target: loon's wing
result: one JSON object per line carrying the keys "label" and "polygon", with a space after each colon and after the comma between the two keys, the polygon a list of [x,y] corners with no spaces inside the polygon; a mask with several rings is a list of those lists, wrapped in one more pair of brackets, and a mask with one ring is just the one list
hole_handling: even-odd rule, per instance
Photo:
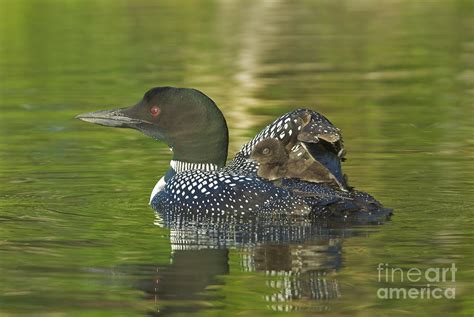
{"label": "loon's wing", "polygon": [[275,138],[281,141],[291,153],[293,157],[301,156],[303,160],[309,156],[318,161],[327,168],[344,187],[348,188],[341,166],[345,153],[342,136],[339,129],[332,124],[326,117],[314,111],[307,109],[298,109],[291,112],[286,113],[267,126],[250,141],[241,148],[227,168],[238,173],[255,173],[257,169],[257,165],[253,162],[247,160],[252,152],[256,144],[262,140],[268,138]]}
{"label": "loon's wing", "polygon": [[298,140],[308,144],[321,144],[325,149],[328,152],[334,153],[340,160],[345,160],[345,153],[342,136],[339,128],[335,127],[326,117],[314,111],[306,110],[305,116],[310,116],[306,121],[307,122],[298,134]]}
{"label": "loon's wing", "polygon": [[325,116],[313,111],[309,111],[305,114],[310,117],[307,124],[303,127],[297,137],[305,151],[312,157],[326,167],[334,176],[337,180],[345,189],[349,189],[346,179],[342,171],[341,162],[345,160],[345,151],[342,136],[339,128],[335,127]]}

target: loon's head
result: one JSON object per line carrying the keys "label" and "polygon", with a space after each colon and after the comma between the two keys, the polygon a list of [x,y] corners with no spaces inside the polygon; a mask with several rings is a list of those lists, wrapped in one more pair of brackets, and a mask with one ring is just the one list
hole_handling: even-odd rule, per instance
{"label": "loon's head", "polygon": [[256,161],[260,164],[283,164],[288,161],[289,157],[284,146],[281,141],[273,138],[268,138],[262,140],[256,144],[250,156],[250,158]]}
{"label": "loon's head", "polygon": [[173,160],[194,163],[211,163],[220,167],[224,166],[227,158],[228,132],[226,122],[221,112],[210,98],[198,90],[186,88],[162,87],[155,87],[146,92],[141,101],[131,107],[85,113],[75,117],[84,121],[106,126],[125,128],[132,128],[140,131],[146,135],[166,143],[173,151]]}

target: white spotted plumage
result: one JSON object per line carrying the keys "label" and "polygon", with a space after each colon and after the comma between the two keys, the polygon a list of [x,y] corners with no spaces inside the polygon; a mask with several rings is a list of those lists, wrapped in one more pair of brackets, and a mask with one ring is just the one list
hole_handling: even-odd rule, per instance
{"label": "white spotted plumage", "polygon": [[[271,182],[257,177],[256,173],[258,167],[256,163],[248,159],[255,145],[262,140],[269,137],[288,138],[303,131],[307,131],[316,138],[323,133],[329,134],[336,140],[342,140],[338,129],[331,124],[325,117],[315,112],[305,109],[299,109],[282,116],[266,127],[250,141],[242,147],[228,166],[218,169],[216,165],[208,163],[199,163],[172,161],[170,165],[176,173],[165,185],[161,184],[158,192],[154,191],[151,203],[154,208],[161,213],[172,212],[177,212],[184,215],[203,215],[215,217],[235,218],[250,214],[270,213],[305,214],[309,213],[312,207],[305,199],[293,194],[290,190],[276,186]],[[302,123],[300,117],[307,112],[311,115],[311,124]],[[297,151],[300,147],[297,143],[292,150]]]}

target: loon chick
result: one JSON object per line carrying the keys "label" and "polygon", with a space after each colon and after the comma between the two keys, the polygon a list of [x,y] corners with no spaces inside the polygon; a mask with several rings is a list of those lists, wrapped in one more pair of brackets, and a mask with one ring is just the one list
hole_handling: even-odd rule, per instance
{"label": "loon chick", "polygon": [[[312,213],[324,213],[328,205],[352,206],[355,195],[346,193],[339,190],[328,191],[326,184],[311,184],[310,188],[314,195],[310,198],[298,196],[290,187],[303,188],[302,192],[308,192],[306,182],[297,180],[284,188],[257,176],[257,164],[248,159],[256,144],[266,138],[277,138],[283,142],[295,142],[294,149],[312,157],[326,167],[340,182],[345,182],[340,164],[345,155],[340,131],[328,119],[316,112],[306,109],[298,109],[283,115],[267,126],[242,148],[227,166],[228,130],[224,116],[212,99],[196,89],[167,87],[156,87],[147,91],[138,103],[130,107],[99,111],[77,115],[77,119],[105,126],[135,129],[152,138],[166,143],[173,152],[169,168],[165,174],[156,184],[150,197],[150,204],[165,220],[186,217],[197,219],[204,217],[225,221],[250,215],[260,217],[278,215],[308,215]],[[373,212],[381,211],[381,204],[369,209]]]}
{"label": "loon chick", "polygon": [[312,158],[303,159],[297,156],[290,156],[282,142],[277,139],[269,138],[263,140],[256,144],[250,158],[255,160],[259,163],[257,175],[268,180],[275,180],[283,178],[294,178],[315,183],[327,183],[334,184],[344,191],[346,191],[345,187],[329,171],[329,170],[316,160]]}

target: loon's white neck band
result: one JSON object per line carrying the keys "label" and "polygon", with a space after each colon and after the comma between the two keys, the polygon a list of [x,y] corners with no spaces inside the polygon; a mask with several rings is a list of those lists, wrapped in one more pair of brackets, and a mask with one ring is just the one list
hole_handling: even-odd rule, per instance
{"label": "loon's white neck band", "polygon": [[[210,171],[217,170],[218,166],[214,164],[210,163],[193,163],[171,160],[170,163],[170,167],[177,173],[189,170],[199,170]],[[166,184],[165,176],[162,176],[156,184],[153,189],[150,198],[149,204],[150,204],[155,195],[159,192],[165,188]]]}
{"label": "loon's white neck band", "polygon": [[192,163],[173,160],[171,160],[170,163],[171,168],[177,172],[178,173],[183,171],[192,170],[199,170],[210,171],[217,170],[218,166],[214,164],[210,163]]}

